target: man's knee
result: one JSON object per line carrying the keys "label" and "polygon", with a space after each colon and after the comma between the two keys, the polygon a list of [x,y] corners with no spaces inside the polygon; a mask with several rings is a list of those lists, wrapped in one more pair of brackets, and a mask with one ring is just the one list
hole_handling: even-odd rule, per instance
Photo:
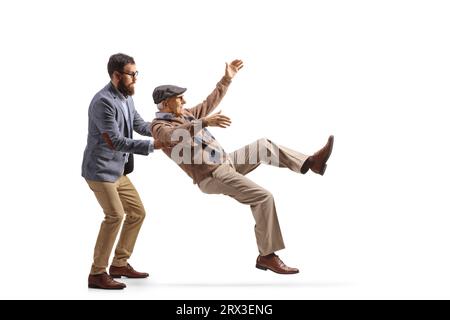
{"label": "man's knee", "polygon": [[146,216],[146,212],[144,208],[143,208],[138,212],[137,216],[138,216],[140,220],[144,220]]}
{"label": "man's knee", "polygon": [[106,213],[105,211],[105,222],[109,224],[120,224],[122,221],[124,217],[124,213],[122,212],[110,212]]}
{"label": "man's knee", "polygon": [[265,201],[268,202],[274,202],[274,198],[272,193],[266,190],[265,191],[265,195],[264,193]]}
{"label": "man's knee", "polygon": [[269,203],[274,202],[274,198],[271,192],[261,187],[258,191],[257,194],[258,202],[261,203]]}
{"label": "man's knee", "polygon": [[127,213],[127,219],[131,219],[135,221],[142,221],[144,220],[146,216],[146,212],[144,208],[142,207],[138,208],[136,208],[131,211]]}

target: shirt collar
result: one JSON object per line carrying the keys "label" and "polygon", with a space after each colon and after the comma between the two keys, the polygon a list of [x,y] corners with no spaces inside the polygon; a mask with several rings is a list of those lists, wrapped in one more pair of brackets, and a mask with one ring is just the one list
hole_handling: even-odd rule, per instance
{"label": "shirt collar", "polygon": [[155,115],[157,120],[167,120],[180,119],[184,119],[190,121],[195,120],[195,118],[194,117],[190,115],[185,113],[180,116],[176,116],[175,114],[168,112],[156,112]]}
{"label": "shirt collar", "polygon": [[166,112],[156,112],[155,116],[156,116],[157,119],[162,120],[171,120],[177,117],[174,114]]}

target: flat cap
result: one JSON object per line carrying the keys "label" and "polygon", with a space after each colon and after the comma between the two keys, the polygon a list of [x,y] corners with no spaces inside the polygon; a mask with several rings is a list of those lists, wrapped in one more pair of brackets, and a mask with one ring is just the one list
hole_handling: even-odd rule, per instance
{"label": "flat cap", "polygon": [[188,89],[180,87],[173,85],[163,85],[155,88],[153,92],[153,99],[155,104],[158,104],[168,98],[182,94]]}

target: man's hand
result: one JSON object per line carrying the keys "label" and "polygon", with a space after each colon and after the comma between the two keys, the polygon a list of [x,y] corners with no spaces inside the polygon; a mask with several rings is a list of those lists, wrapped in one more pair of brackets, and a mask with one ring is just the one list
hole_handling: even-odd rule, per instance
{"label": "man's hand", "polygon": [[243,66],[243,61],[237,59],[233,61],[230,64],[226,63],[225,76],[227,78],[230,80],[234,77]]}
{"label": "man's hand", "polygon": [[228,127],[231,123],[231,119],[224,115],[220,115],[221,111],[204,118],[202,118],[202,122],[204,127],[210,126],[213,127],[219,127],[224,128]]}

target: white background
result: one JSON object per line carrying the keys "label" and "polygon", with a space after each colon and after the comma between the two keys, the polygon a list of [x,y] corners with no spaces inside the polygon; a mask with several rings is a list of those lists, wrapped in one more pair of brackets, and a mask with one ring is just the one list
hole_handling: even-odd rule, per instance
{"label": "white background", "polygon": [[[0,4],[1,158],[0,299],[64,299],[381,299],[450,298],[449,167],[448,119],[450,74],[450,6],[447,1],[287,1],[206,1],[17,1]],[[248,176],[274,193],[287,249],[280,252],[280,257],[289,265],[301,268],[299,275],[283,276],[254,269],[257,252],[250,209],[225,196],[202,194],[189,178],[161,152],[135,158],[135,172],[130,176],[142,198],[148,214],[130,262],[138,269],[152,273],[148,280],[124,280],[129,287],[119,292],[88,290],[87,281],[96,236],[103,216],[99,206],[80,173],[87,132],[87,109],[92,96],[109,81],[106,66],[110,54],[121,52],[134,56],[140,74],[134,99],[139,113],[150,121],[156,109],[150,96],[155,86],[168,83],[189,87],[185,97],[190,107],[199,102],[211,91],[224,72],[225,62],[240,57],[246,64],[233,82],[219,109],[234,120],[230,129],[213,129],[214,134],[228,152],[264,136],[309,155],[325,144],[328,134],[335,134],[335,148],[325,175],[298,175],[288,170],[262,166]]]}

